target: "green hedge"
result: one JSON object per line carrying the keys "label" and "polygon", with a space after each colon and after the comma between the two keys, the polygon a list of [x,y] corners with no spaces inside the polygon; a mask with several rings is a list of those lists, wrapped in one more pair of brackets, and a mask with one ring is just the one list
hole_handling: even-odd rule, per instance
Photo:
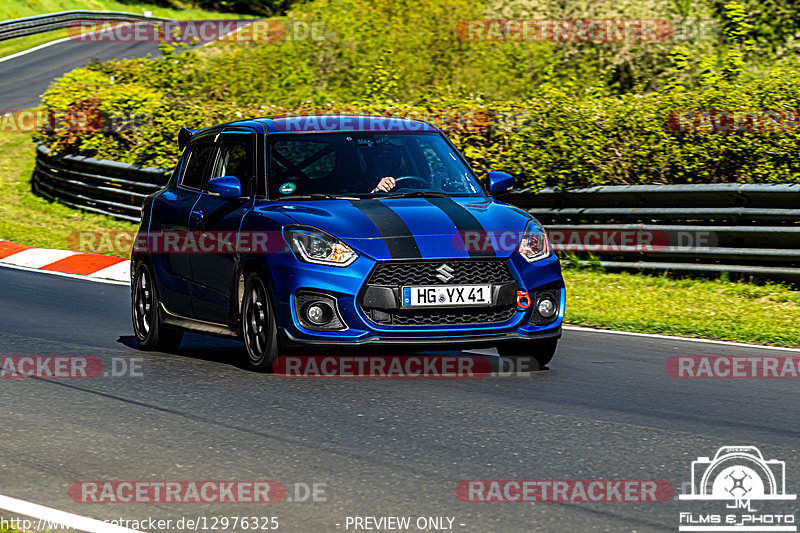
{"label": "green hedge", "polygon": [[270,116],[293,112],[336,112],[380,114],[429,118],[440,124],[480,174],[491,169],[509,171],[531,187],[604,185],[609,184],[747,182],[800,182],[800,136],[792,131],[765,133],[678,133],[667,127],[670,114],[680,110],[800,110],[800,85],[796,73],[776,73],[759,80],[687,90],[682,88],[646,95],[605,96],[588,94],[576,96],[558,88],[541,88],[529,100],[509,102],[483,102],[473,99],[437,99],[421,105],[397,104],[335,103],[294,107],[244,105],[229,102],[223,89],[219,93],[202,96],[181,94],[179,70],[192,61],[187,57],[180,66],[169,60],[157,61],[137,60],[115,63],[113,84],[104,66],[78,70],[57,81],[44,97],[44,106],[50,110],[77,109],[89,114],[101,111],[114,117],[132,113],[144,118],[126,129],[124,120],[116,120],[117,131],[91,126],[77,136],[71,131],[42,131],[37,137],[56,150],[145,165],[171,167],[177,156],[176,133],[181,126],[203,127],[244,117]]}
{"label": "green hedge", "polygon": [[[747,24],[728,25],[724,38],[709,32],[689,41],[648,43],[466,42],[455,31],[462,21],[477,17],[596,17],[600,18],[697,16],[725,18],[747,10],[734,2],[719,7],[719,0],[698,0],[695,12],[683,12],[686,2],[582,0],[566,6],[559,0],[515,0],[505,3],[481,3],[470,0],[372,0],[315,0],[293,6],[291,24],[317,24],[323,38],[284,39],[271,43],[222,43],[178,54],[168,46],[162,46],[164,57],[107,62],[76,70],[54,83],[44,96],[43,107],[55,114],[71,109],[93,118],[78,132],[67,129],[43,131],[36,137],[56,150],[152,166],[171,167],[177,156],[176,134],[181,126],[197,128],[246,117],[278,115],[288,112],[341,112],[444,117],[443,127],[480,173],[491,169],[508,171],[532,187],[616,184],[798,181],[798,134],[793,131],[765,133],[679,133],[668,128],[669,117],[681,110],[800,110],[799,63],[788,40],[775,61],[761,61],[768,50],[746,40]],[[755,30],[757,41],[766,37]]]}

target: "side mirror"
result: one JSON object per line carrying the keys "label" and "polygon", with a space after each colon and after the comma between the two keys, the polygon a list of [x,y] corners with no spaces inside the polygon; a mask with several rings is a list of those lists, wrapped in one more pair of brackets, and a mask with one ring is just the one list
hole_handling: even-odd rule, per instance
{"label": "side mirror", "polygon": [[231,176],[224,176],[211,179],[208,183],[208,193],[213,196],[218,196],[224,198],[240,198],[242,195],[241,183],[238,178]]}
{"label": "side mirror", "polygon": [[489,192],[494,194],[506,192],[512,188],[513,184],[513,177],[509,174],[503,172],[491,171],[488,172]]}

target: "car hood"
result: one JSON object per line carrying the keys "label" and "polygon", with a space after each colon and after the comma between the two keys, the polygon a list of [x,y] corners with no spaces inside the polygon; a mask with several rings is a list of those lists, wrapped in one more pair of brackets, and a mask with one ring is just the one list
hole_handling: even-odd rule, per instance
{"label": "car hood", "polygon": [[498,202],[491,198],[472,198],[407,198],[385,199],[286,201],[272,207],[300,224],[313,226],[334,235],[361,253],[379,260],[398,259],[425,259],[487,257],[507,257],[517,249],[521,233],[532,217],[520,209]]}

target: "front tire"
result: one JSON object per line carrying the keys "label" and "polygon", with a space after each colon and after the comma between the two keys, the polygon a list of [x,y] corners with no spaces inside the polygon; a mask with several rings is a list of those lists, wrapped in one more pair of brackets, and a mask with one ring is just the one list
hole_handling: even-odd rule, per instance
{"label": "front tire", "polygon": [[272,370],[272,366],[279,355],[277,333],[277,326],[266,283],[258,273],[250,273],[246,279],[242,310],[242,332],[247,354],[247,367],[258,372],[268,372]]}
{"label": "front tire", "polygon": [[499,356],[510,359],[515,363],[515,369],[526,368],[533,370],[541,369],[545,369],[555,355],[558,343],[558,339],[554,339],[546,341],[520,341],[513,343],[501,345],[497,347]]}
{"label": "front tire", "polygon": [[159,303],[155,288],[154,279],[148,263],[140,262],[135,266],[132,296],[132,319],[136,340],[142,350],[171,352],[177,349],[183,337],[183,331],[165,328],[161,323],[159,311]]}

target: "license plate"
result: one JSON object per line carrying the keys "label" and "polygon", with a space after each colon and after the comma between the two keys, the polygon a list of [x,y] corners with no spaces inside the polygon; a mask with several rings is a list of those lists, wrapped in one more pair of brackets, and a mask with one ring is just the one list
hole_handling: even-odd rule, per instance
{"label": "license plate", "polygon": [[444,286],[407,286],[402,288],[402,307],[473,306],[491,306],[491,285],[446,285]]}

